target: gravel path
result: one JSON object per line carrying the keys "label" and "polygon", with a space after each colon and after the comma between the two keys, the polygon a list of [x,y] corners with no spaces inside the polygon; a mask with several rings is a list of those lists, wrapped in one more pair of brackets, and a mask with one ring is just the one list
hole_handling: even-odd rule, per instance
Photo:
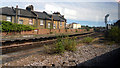
{"label": "gravel path", "polygon": [[99,56],[106,53],[111,51],[120,47],[119,45],[110,45],[98,44],[86,45],[80,44],[77,46],[77,50],[74,52],[70,52],[66,51],[64,54],[60,55],[54,55],[56,54],[52,55],[39,53],[39,52],[35,54],[30,55],[24,58],[21,58],[17,60],[15,60],[2,64],[4,66],[74,66],[81,63],[91,59],[97,56]]}

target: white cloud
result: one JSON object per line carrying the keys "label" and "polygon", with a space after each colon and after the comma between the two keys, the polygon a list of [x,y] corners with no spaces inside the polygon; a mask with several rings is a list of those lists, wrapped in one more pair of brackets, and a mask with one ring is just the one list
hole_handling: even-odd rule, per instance
{"label": "white cloud", "polygon": [[0,2],[12,2],[10,1],[15,2],[115,2],[115,0],[9,0],[5,1],[7,0],[3,0]]}
{"label": "white cloud", "polygon": [[82,3],[71,3],[73,4],[69,3],[49,3],[45,4],[45,10],[48,12],[52,12],[50,11],[54,12],[58,12],[57,11],[66,16],[65,17],[65,18],[74,20],[85,21],[96,21],[96,22],[100,21],[104,21],[104,17],[106,13],[110,13],[111,14],[111,18],[112,20],[117,19],[117,12],[118,14],[117,9],[118,11],[117,6],[118,5],[114,6],[116,5],[111,5],[108,3],[96,3],[98,2],[94,3],[88,2],[89,3],[84,3],[80,2]]}

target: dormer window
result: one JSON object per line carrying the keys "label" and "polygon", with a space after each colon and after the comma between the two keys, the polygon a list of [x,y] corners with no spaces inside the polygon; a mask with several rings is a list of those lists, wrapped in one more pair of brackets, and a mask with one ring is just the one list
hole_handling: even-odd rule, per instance
{"label": "dormer window", "polygon": [[18,10],[18,15],[20,15],[20,10]]}

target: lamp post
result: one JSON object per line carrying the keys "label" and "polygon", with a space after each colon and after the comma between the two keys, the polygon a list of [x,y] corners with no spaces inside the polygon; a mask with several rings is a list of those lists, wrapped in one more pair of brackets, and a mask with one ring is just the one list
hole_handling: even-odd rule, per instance
{"label": "lamp post", "polygon": [[108,24],[107,26],[109,14],[106,14],[105,17],[105,21],[106,29],[108,29]]}

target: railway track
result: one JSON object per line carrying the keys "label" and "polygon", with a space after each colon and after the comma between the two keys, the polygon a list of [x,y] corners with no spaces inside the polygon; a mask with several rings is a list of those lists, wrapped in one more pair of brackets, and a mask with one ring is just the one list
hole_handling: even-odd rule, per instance
{"label": "railway track", "polygon": [[[14,60],[16,60],[27,57],[28,56],[36,54],[43,54],[44,52],[43,53],[44,49],[43,51],[44,47],[41,46],[45,44],[48,45],[48,44],[51,45],[56,41],[56,39],[52,40],[54,39],[51,40],[48,40],[47,42],[47,40],[43,42],[44,41],[38,42],[40,43],[35,42],[34,43],[36,43],[36,45],[32,43],[34,42],[32,42],[30,46],[30,44],[25,44],[25,48],[21,45],[20,44],[17,48],[17,45],[15,48],[12,44],[12,47],[5,47],[7,48],[11,48],[11,49],[16,51],[14,52],[15,51],[11,51],[9,50],[10,51],[5,51],[2,56],[3,56],[2,60],[2,64],[7,63],[5,62],[10,62]],[[78,41],[83,38],[87,36],[96,37],[100,36],[100,33],[98,33],[92,32],[94,33],[89,33],[75,36],[78,38],[75,40]],[[31,46],[32,44],[35,45],[33,47]],[[74,37],[74,36],[70,36],[72,37],[68,37],[70,38]],[[54,42],[51,42],[52,41]],[[41,43],[43,44],[40,44]]]}
{"label": "railway track", "polygon": [[[2,49],[2,54],[4,54],[18,51],[25,50],[33,48],[40,47],[44,45],[52,44],[55,43],[56,39],[57,41],[57,37],[53,36],[54,37],[39,38],[37,38],[26,40],[19,40],[11,41],[7,41],[2,44],[5,46],[1,46],[0,49]],[[90,36],[95,36],[96,34],[96,32],[90,32],[88,33],[78,34],[68,35],[69,38],[76,37],[78,38],[76,39],[82,39],[83,37]]]}

